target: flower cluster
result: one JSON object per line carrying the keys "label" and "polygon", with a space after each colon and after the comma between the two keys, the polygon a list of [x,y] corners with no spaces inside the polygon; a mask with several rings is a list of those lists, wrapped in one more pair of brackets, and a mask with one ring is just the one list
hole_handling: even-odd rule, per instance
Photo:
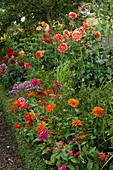
{"label": "flower cluster", "polygon": [[102,162],[106,162],[108,158],[106,157],[105,153],[99,153],[99,158]]}
{"label": "flower cluster", "polygon": [[[16,94],[20,94],[22,92],[29,92],[36,89],[38,92],[40,88],[41,90],[42,88],[43,87],[35,86],[33,85],[37,82],[31,81],[26,81],[24,82],[19,84],[15,84],[12,89],[12,90],[7,93],[9,93],[13,95]],[[40,82],[39,80],[38,82]]]}

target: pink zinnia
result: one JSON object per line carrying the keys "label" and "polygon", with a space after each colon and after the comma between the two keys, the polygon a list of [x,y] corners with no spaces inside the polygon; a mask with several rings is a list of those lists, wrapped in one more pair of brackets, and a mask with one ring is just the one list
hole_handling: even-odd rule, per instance
{"label": "pink zinnia", "polygon": [[25,98],[22,97],[17,100],[20,102],[20,105],[27,103],[26,102]]}
{"label": "pink zinnia", "polygon": [[36,54],[37,58],[43,57],[42,56],[42,52],[41,51],[37,51]]}
{"label": "pink zinnia", "polygon": [[62,52],[66,51],[67,49],[67,44],[66,43],[62,43],[59,47],[59,51]]}
{"label": "pink zinnia", "polygon": [[40,140],[41,141],[45,139],[46,139],[49,134],[49,131],[45,130],[43,130],[38,137]]}
{"label": "pink zinnia", "polygon": [[72,145],[78,138],[76,137],[71,141]]}
{"label": "pink zinnia", "polygon": [[68,166],[62,165],[63,166],[58,169],[59,170],[66,170],[66,167]]}
{"label": "pink zinnia", "polygon": [[77,14],[73,12],[70,12],[69,15],[69,17],[74,19],[77,18]]}

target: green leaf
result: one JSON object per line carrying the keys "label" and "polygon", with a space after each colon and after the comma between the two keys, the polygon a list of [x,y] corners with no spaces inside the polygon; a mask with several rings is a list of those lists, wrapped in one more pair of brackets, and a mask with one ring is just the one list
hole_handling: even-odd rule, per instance
{"label": "green leaf", "polygon": [[48,152],[49,150],[50,152],[50,148],[48,147],[47,147],[43,150],[42,155]]}
{"label": "green leaf", "polygon": [[77,163],[78,161],[77,162],[76,158],[71,158],[71,160],[73,163]]}
{"label": "green leaf", "polygon": [[95,62],[101,65],[105,62],[102,60],[98,60]]}
{"label": "green leaf", "polygon": [[93,162],[89,159],[88,160],[88,165],[87,166],[88,170],[91,170],[93,166]]}
{"label": "green leaf", "polygon": [[71,170],[75,170],[74,166],[70,163],[70,164],[67,165],[67,167]]}
{"label": "green leaf", "polygon": [[67,156],[67,155],[63,150],[60,154],[60,155],[62,158],[63,159],[67,161],[68,161]]}
{"label": "green leaf", "polygon": [[50,165],[54,165],[55,161],[56,160],[52,159],[50,161],[43,159],[46,164]]}

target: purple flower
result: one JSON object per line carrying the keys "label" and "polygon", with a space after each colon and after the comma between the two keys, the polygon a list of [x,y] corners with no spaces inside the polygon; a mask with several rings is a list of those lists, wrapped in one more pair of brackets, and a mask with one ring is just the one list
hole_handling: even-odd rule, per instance
{"label": "purple flower", "polygon": [[45,140],[49,134],[49,131],[45,130],[43,130],[38,137],[40,140],[41,142],[44,138]]}
{"label": "purple flower", "polygon": [[72,145],[78,138],[76,137],[71,141]]}
{"label": "purple flower", "polygon": [[63,166],[58,169],[59,170],[66,170],[66,167],[68,166],[62,165]]}

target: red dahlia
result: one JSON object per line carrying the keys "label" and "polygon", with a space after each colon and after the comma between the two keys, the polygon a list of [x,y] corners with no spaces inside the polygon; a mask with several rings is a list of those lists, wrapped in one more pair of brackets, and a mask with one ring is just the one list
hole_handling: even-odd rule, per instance
{"label": "red dahlia", "polygon": [[13,49],[9,48],[7,50],[8,53],[12,53],[13,51]]}
{"label": "red dahlia", "polygon": [[18,55],[18,53],[17,52],[13,52],[13,56],[17,57]]}
{"label": "red dahlia", "polygon": [[17,62],[13,59],[10,60],[11,64],[13,64]]}
{"label": "red dahlia", "polygon": [[18,63],[20,66],[24,66],[24,61],[23,63],[22,61]]}

